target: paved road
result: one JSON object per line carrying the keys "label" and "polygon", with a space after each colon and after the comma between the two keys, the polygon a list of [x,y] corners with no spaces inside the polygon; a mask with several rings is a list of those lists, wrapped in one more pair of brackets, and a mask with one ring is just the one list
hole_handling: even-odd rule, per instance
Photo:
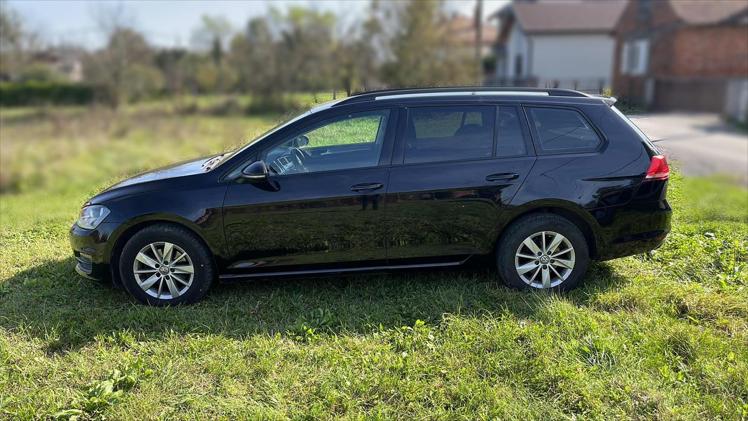
{"label": "paved road", "polygon": [[675,161],[678,168],[686,175],[706,175],[723,174],[735,179],[744,186],[748,186],[748,135],[733,128],[723,122],[717,115],[709,114],[654,114],[634,116],[629,116],[665,153],[669,160]]}

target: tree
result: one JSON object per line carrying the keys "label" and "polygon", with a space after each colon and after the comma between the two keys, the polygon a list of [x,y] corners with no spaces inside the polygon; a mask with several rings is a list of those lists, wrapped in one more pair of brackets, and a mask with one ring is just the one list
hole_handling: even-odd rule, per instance
{"label": "tree", "polygon": [[334,88],[335,51],[336,43],[333,29],[336,18],[334,14],[296,6],[291,6],[284,15],[276,10],[271,11],[272,20],[279,29],[281,40],[281,47],[278,51],[280,55],[280,62],[284,64],[290,89],[316,92],[322,90],[328,90]]}
{"label": "tree", "polygon": [[187,81],[189,77],[189,72],[187,63],[189,54],[187,50],[180,48],[168,48],[156,52],[154,59],[155,64],[163,75],[164,81],[164,88],[168,93],[173,94],[180,95],[187,86]]}
{"label": "tree", "polygon": [[389,41],[389,58],[382,70],[382,78],[391,86],[398,87],[447,85],[471,83],[476,79],[474,61],[470,55],[460,51],[451,39],[445,25],[446,14],[443,9],[443,2],[439,0],[407,0],[409,1],[387,3],[389,19],[379,19],[386,33],[394,34]]}
{"label": "tree", "polygon": [[373,0],[370,4],[368,16],[363,23],[357,22],[345,32],[337,46],[334,61],[338,86],[342,87],[350,97],[353,92],[366,90],[377,86],[381,83],[378,73],[383,57],[380,53],[386,50],[386,37],[379,19],[384,19],[380,14],[381,8],[378,0]]}
{"label": "tree", "polygon": [[280,64],[280,55],[278,51],[278,46],[272,35],[268,19],[259,17],[249,20],[245,33],[235,36],[232,41],[229,57],[229,61],[238,74],[238,86],[243,90],[253,94],[253,102],[257,102],[258,108],[273,108],[282,101],[282,91],[287,87],[286,76],[287,68],[282,68]]}
{"label": "tree", "polygon": [[124,28],[117,28],[111,34],[105,48],[91,55],[84,65],[84,73],[87,80],[99,86],[103,89],[107,102],[115,108],[124,100],[137,100],[163,88],[163,79],[153,66],[153,52],[143,36],[132,29]]}
{"label": "tree", "polygon": [[192,35],[192,42],[199,51],[207,52],[211,62],[209,63],[201,63],[198,67],[199,74],[197,78],[202,89],[204,90],[225,92],[231,89],[236,80],[236,72],[226,64],[224,59],[226,43],[233,30],[229,21],[225,18],[221,16],[212,16],[204,15],[202,18],[201,26],[194,31]]}
{"label": "tree", "polygon": [[30,62],[32,53],[39,48],[38,36],[34,33],[25,28],[19,15],[9,7],[6,1],[2,0],[0,3],[0,79],[5,78],[13,80],[18,79]]}
{"label": "tree", "polygon": [[216,65],[220,65],[223,60],[225,44],[233,31],[230,23],[225,17],[219,16],[215,16],[203,15],[200,28],[199,26],[192,34],[192,44],[200,51],[210,52],[210,56]]}

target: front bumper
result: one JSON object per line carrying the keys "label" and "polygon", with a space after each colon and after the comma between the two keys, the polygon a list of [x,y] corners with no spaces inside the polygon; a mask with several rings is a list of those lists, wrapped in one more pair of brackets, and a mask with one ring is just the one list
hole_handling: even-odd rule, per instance
{"label": "front bumper", "polygon": [[109,223],[102,223],[96,229],[90,230],[81,228],[75,224],[71,227],[69,234],[70,241],[76,261],[76,272],[85,277],[100,280],[111,280],[112,276],[109,263],[111,252],[111,246],[109,240],[112,234],[119,224]]}

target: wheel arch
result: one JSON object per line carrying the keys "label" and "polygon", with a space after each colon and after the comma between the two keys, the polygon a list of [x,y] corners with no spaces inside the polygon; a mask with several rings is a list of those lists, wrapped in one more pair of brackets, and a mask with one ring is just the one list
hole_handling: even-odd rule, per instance
{"label": "wheel arch", "polygon": [[578,205],[572,202],[555,200],[551,201],[539,201],[528,203],[517,208],[506,217],[497,233],[494,248],[494,253],[501,242],[501,240],[508,227],[515,223],[519,219],[532,215],[545,213],[558,215],[568,220],[578,227],[587,241],[589,250],[590,258],[596,259],[599,254],[600,238],[597,223],[585,209]]}
{"label": "wheel arch", "polygon": [[185,219],[177,217],[154,216],[152,217],[139,218],[123,225],[119,231],[114,234],[111,242],[112,246],[109,252],[109,263],[112,281],[119,285],[122,282],[119,278],[119,259],[123,249],[128,240],[133,237],[136,233],[147,227],[155,225],[172,225],[186,230],[195,235],[208,252],[211,257],[214,268],[218,268],[214,250],[206,239],[195,224]]}

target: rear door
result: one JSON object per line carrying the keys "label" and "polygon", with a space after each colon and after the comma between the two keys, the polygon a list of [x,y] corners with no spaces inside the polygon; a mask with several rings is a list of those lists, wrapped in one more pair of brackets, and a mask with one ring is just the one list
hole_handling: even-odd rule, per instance
{"label": "rear door", "polygon": [[470,255],[490,252],[496,239],[502,208],[508,204],[529,172],[535,160],[527,128],[522,119],[519,107],[512,105],[464,105],[409,107],[396,144],[386,198],[386,214],[388,226],[388,258],[392,264],[415,263],[419,261],[438,263],[460,260]]}

